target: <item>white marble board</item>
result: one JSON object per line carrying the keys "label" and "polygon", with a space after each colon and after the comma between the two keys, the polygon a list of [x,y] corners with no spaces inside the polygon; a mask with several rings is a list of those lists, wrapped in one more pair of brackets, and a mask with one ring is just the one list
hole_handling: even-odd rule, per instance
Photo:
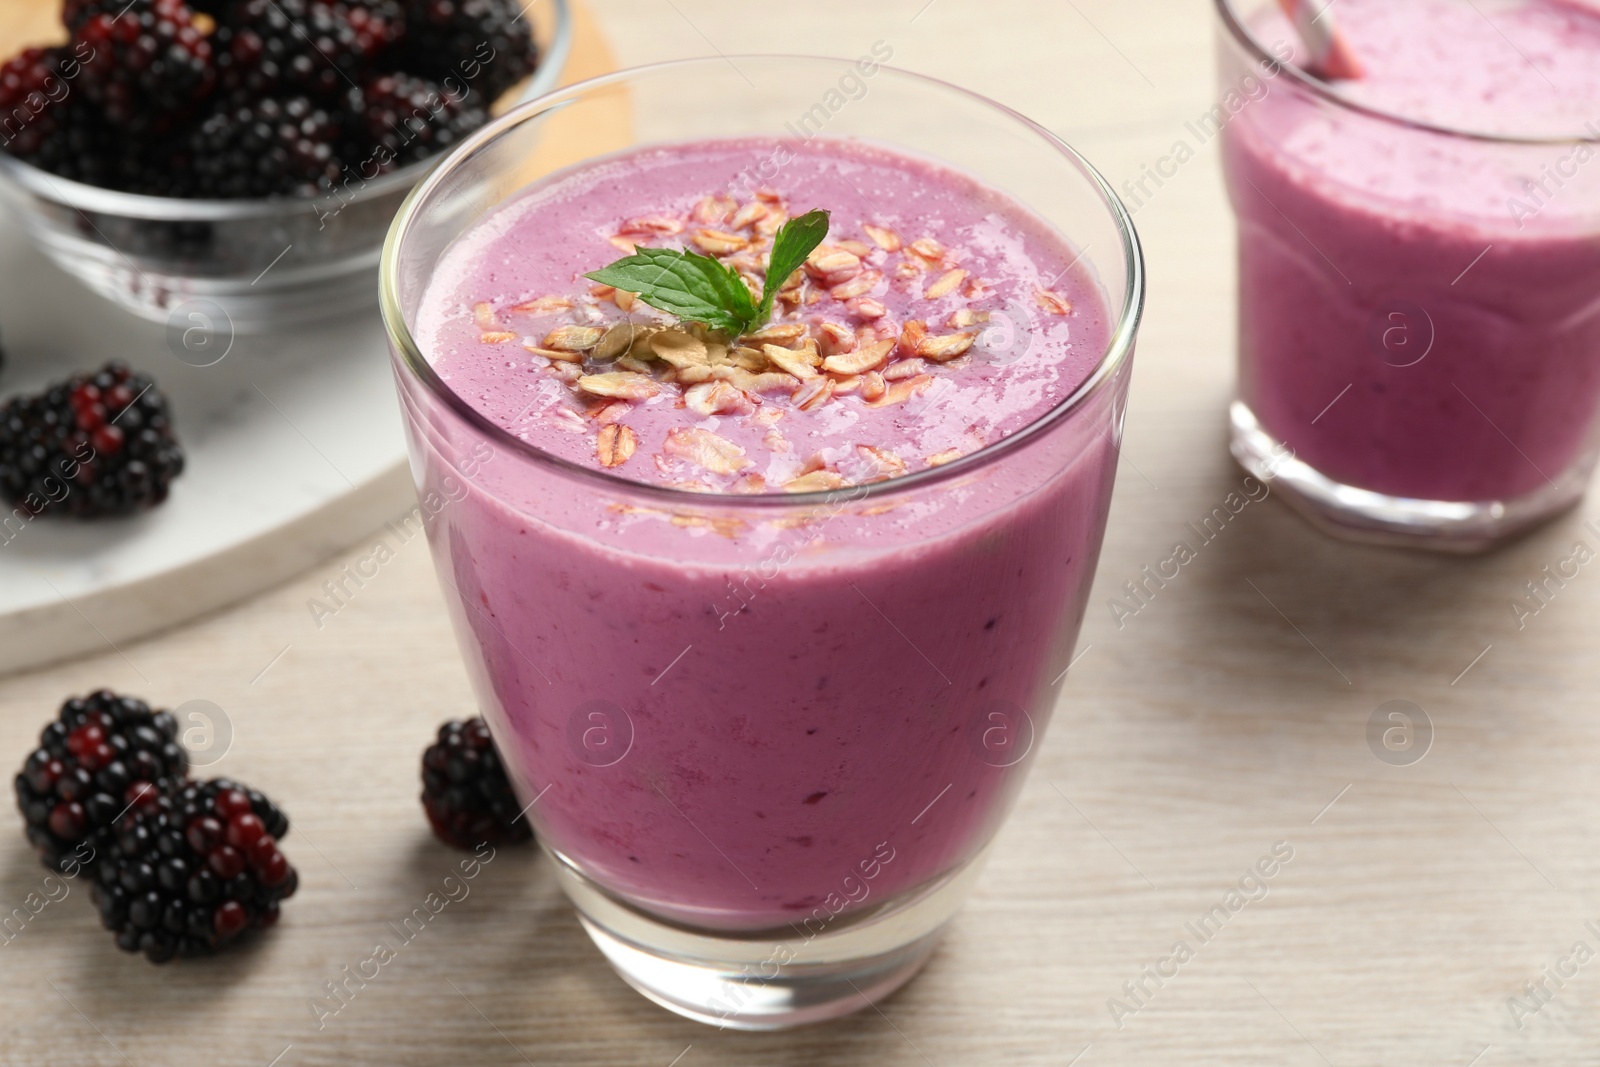
{"label": "white marble board", "polygon": [[222,360],[204,368],[192,352],[179,359],[163,326],[140,321],[91,293],[45,261],[0,207],[0,340],[8,356],[0,375],[0,397],[31,389],[115,357],[153,376],[170,397],[188,465],[165,504],[137,518],[91,523],[41,517],[21,526],[13,520],[0,535],[0,673],[112,647],[219,608],[285,579],[349,545],[413,503],[398,409],[377,304],[353,308],[346,319],[273,334],[238,335]]}

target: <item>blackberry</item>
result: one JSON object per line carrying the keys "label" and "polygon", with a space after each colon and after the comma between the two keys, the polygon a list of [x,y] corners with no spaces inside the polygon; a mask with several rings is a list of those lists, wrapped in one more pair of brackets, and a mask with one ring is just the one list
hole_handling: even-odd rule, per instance
{"label": "blackberry", "polygon": [[150,378],[114,361],[95,372],[79,373],[50,386],[41,394],[13,398],[0,405],[0,496],[28,517],[48,513],[88,519],[129,514],[165,501],[172,480],[182,472],[185,458],[172,430],[167,401]]}
{"label": "blackberry", "polygon": [[224,778],[201,783],[192,782],[131,811],[118,822],[111,851],[99,868],[92,892],[104,926],[115,934],[119,949],[143,953],[152,963],[164,963],[176,956],[204,956],[221,950],[250,930],[270,927],[278,921],[280,902],[294,894],[299,878],[276,844],[288,831],[288,819],[261,793]]}
{"label": "blackberry", "polygon": [[56,114],[61,100],[68,94],[67,83],[60,77],[61,49],[31,48],[23,51],[0,66],[0,147],[18,158],[29,159],[37,154],[55,127]]}
{"label": "blackberry", "polygon": [[97,105],[72,89],[72,80],[82,67],[70,51],[63,49],[28,49],[0,67],[0,148],[44,170],[69,179],[103,187],[130,188],[123,177],[128,141],[122,130],[108,122]]}
{"label": "blackberry", "polygon": [[152,804],[163,792],[177,787],[187,775],[188,759],[177,739],[177,723],[168,711],[154,711],[143,701],[103,689],[83,698],[71,698],[62,705],[57,719],[42,730],[39,747],[29,755],[15,781],[16,797],[26,825],[27,835],[45,867],[73,874],[78,863],[95,870],[111,852],[114,821],[124,812]]}
{"label": "blackberry", "polygon": [[93,52],[83,64],[81,79],[85,93],[102,106],[108,118],[117,123],[170,119],[203,100],[212,90],[217,72],[211,41],[196,23],[196,12],[182,0],[129,0],[121,5],[93,1],[73,4],[66,16],[74,45]]}
{"label": "blackberry", "polygon": [[529,22],[517,0],[408,0],[407,18],[410,35],[401,69],[447,84],[449,79],[464,81],[482,93],[485,106],[536,70],[539,58]]}
{"label": "blackberry", "polygon": [[[191,134],[175,131],[162,136],[153,135],[130,139],[116,156],[114,173],[108,183],[119,190],[146,195],[170,197],[198,197],[198,181],[191,154]],[[211,231],[211,224],[201,222],[166,222],[157,226],[144,227],[146,242],[153,237],[158,240],[179,230]],[[133,247],[147,254],[182,254],[175,248],[151,245],[136,240]]]}
{"label": "blackberry", "polygon": [[341,132],[331,115],[306,97],[247,99],[242,95],[231,98],[206,116],[191,136],[188,144],[197,196],[224,199],[286,195],[317,196],[331,189],[342,173],[342,165],[332,149]]}
{"label": "blackberry", "polygon": [[392,158],[397,165],[419,161],[449,149],[488,120],[486,111],[469,97],[454,96],[437,83],[404,73],[377,76],[363,88],[361,99],[362,123],[353,133],[353,140],[365,136],[365,141],[344,151],[351,159]]}
{"label": "blackberry", "polygon": [[398,0],[348,0],[342,3],[325,0],[237,0],[225,14],[218,36],[221,53],[222,83],[227,90],[246,90],[253,94],[309,94],[326,101],[383,67],[405,35],[405,16]]}
{"label": "blackberry", "polygon": [[532,840],[532,830],[510,786],[499,755],[482,717],[466,721],[452,720],[440,726],[436,742],[425,751],[422,762],[423,792],[421,798],[430,825],[441,842],[468,851],[481,843],[516,843]]}
{"label": "blackberry", "polygon": [[133,152],[124,133],[106,119],[99,107],[78,93],[53,106],[48,118],[47,133],[34,155],[21,157],[41,169],[67,179],[101,187],[125,189],[129,158]]}
{"label": "blackberry", "polygon": [[115,16],[120,13],[127,0],[64,0],[62,7],[62,22],[69,32],[73,32],[81,28],[90,19],[101,14]]}
{"label": "blackberry", "polygon": [[323,25],[331,25],[342,53],[354,57],[354,66],[345,68],[358,82],[378,71],[392,69],[401,56],[408,29],[406,14],[402,0],[340,0],[331,3],[325,1],[313,5],[321,10],[312,13],[313,19]]}
{"label": "blackberry", "polygon": [[[62,23],[71,31],[81,27],[87,19],[96,14],[118,15],[127,5],[127,0],[64,0],[62,7]],[[196,19],[193,24],[203,32],[215,27],[216,20],[222,17],[235,0],[185,0],[189,7],[198,15],[203,15],[207,19]]]}

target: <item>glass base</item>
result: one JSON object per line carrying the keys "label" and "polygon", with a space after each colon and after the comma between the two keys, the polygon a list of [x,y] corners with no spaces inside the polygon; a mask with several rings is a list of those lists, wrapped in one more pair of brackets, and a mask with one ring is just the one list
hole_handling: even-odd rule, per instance
{"label": "glass base", "polygon": [[678,1014],[713,1026],[751,1031],[776,1030],[836,1018],[868,1007],[909,981],[932,954],[944,929],[964,901],[983,864],[986,851],[932,884],[882,903],[831,918],[826,925],[799,916],[791,926],[746,934],[697,929],[655,918],[609,893],[548,848],[565,892],[578,911],[580,921],[618,974],[645,997]]}
{"label": "glass base", "polygon": [[1270,484],[1288,503],[1326,533],[1347,540],[1461,553],[1483,552],[1532,529],[1571,508],[1583,497],[1589,479],[1587,466],[1569,470],[1537,492],[1509,501],[1453,502],[1397,497],[1338,483],[1292,455],[1292,450],[1265,430],[1245,403],[1237,400],[1230,405],[1231,454],[1249,473]]}

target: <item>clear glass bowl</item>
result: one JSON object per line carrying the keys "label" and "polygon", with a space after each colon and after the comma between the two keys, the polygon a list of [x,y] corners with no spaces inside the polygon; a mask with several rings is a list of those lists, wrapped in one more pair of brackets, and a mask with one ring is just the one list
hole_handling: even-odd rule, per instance
{"label": "clear glass bowl", "polygon": [[[377,269],[386,232],[403,200],[438,160],[420,161],[347,190],[314,199],[198,200],[139,195],[95,187],[61,178],[0,152],[0,195],[38,248],[63,270],[99,294],[146,319],[164,323],[175,310],[192,301],[206,301],[225,314],[237,331],[258,331],[371,306],[376,294]],[[550,0],[534,23],[541,47],[541,64],[517,95],[517,104],[544,94],[556,86],[570,50],[573,30],[568,0]]]}
{"label": "clear glass bowl", "polygon": [[[477,698],[536,833],[591,937],[625,981],[670,1010],[717,1025],[764,1030],[835,1017],[878,1000],[917,972],[974,883],[989,845],[1018,792],[1066,677],[1105,526],[1145,285],[1141,252],[1127,212],[1090,164],[1047,131],[986,99],[934,79],[842,59],[745,55],[642,67],[568,87],[514,111],[462,144],[412,195],[395,221],[382,267],[382,298],[422,512],[437,571]],[[541,179],[623,149],[699,140],[800,139],[791,126],[832,108],[821,138],[871,142],[955,168],[1011,196],[1073,245],[1101,288],[1113,332],[1086,382],[1024,430],[943,466],[837,492],[749,495],[686,492],[572,464],[491,423],[434,370],[414,335],[429,283],[449,251]],[[780,154],[751,149],[749,173],[782,189]],[[723,600],[760,585],[748,614]]]}

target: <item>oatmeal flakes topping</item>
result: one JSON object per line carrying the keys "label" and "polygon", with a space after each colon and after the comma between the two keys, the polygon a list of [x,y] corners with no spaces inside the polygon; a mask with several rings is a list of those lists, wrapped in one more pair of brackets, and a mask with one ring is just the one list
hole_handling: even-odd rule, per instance
{"label": "oatmeal flakes topping", "polygon": [[757,345],[774,344],[787,346],[801,339],[806,333],[806,325],[799,323],[784,323],[771,325],[747,335],[743,339],[747,344]]}
{"label": "oatmeal flakes topping", "polygon": [[921,259],[928,267],[937,266],[942,264],[947,254],[947,249],[942,243],[932,238],[925,237],[912,242],[910,249],[914,256]]}
{"label": "oatmeal flakes topping", "polygon": [[[685,464],[705,475],[724,475],[721,491],[760,493],[770,486],[757,470],[775,456],[793,457],[797,444],[816,433],[810,425],[793,431],[793,441],[775,428],[786,413],[818,411],[831,404],[879,408],[906,403],[947,382],[949,364],[971,353],[992,312],[977,302],[992,293],[961,261],[963,251],[927,234],[909,242],[891,226],[865,222],[854,235],[821,240],[770,296],[771,317],[740,337],[691,321],[679,321],[627,290],[606,284],[535,297],[499,313],[489,301],[472,305],[472,315],[484,343],[515,342],[545,362],[533,367],[563,384],[571,403],[548,412],[559,427],[591,436],[601,468],[622,468],[641,447],[640,432],[624,423],[647,400],[652,411],[679,411],[683,425],[671,426],[649,457],[666,484],[700,490],[712,488],[685,474]],[[704,197],[682,214],[660,213],[626,220],[608,240],[630,255],[638,247],[693,250],[717,260],[761,303],[777,231],[791,219],[787,203],[777,194],[765,189],[746,199],[721,194]],[[912,465],[941,466],[966,453],[950,447],[910,462],[893,450],[868,441],[857,443],[842,466],[817,453],[803,465],[781,467],[770,488],[812,493],[904,475]],[[692,422],[711,418],[732,437],[736,426],[755,430],[766,453],[752,458],[737,442]],[[1061,294],[1036,286],[1032,299],[1047,315],[1070,316],[1073,304]],[[537,327],[548,332],[523,337],[505,327],[519,316],[559,316]],[[696,518],[683,525],[711,525]]]}
{"label": "oatmeal flakes topping", "polygon": [[684,396],[687,409],[704,416],[747,411],[753,407],[749,397],[740,389],[722,380],[712,380],[689,387]]}
{"label": "oatmeal flakes topping", "polygon": [[928,299],[939,299],[948,295],[956,289],[967,276],[967,271],[959,269],[952,269],[939,277],[925,292],[924,296]]}
{"label": "oatmeal flakes topping", "polygon": [[742,251],[750,245],[748,239],[732,233],[711,229],[700,229],[692,236],[692,242],[709,255],[725,255]]}
{"label": "oatmeal flakes topping", "polygon": [[884,364],[896,343],[892,341],[883,341],[851,352],[830,356],[823,361],[823,369],[831,373],[843,375],[856,375],[879,368]]}
{"label": "oatmeal flakes topping", "polygon": [[675,367],[706,366],[710,363],[708,346],[705,342],[686,332],[678,330],[668,330],[652,335],[648,340],[649,349],[663,361]]}
{"label": "oatmeal flakes topping", "polygon": [[863,226],[863,230],[873,242],[886,252],[893,253],[899,251],[902,247],[902,242],[898,234],[894,230],[868,224]]}
{"label": "oatmeal flakes topping", "polygon": [[568,325],[557,328],[546,335],[540,347],[565,352],[583,352],[592,349],[599,343],[605,332],[597,327]]}
{"label": "oatmeal flakes topping", "polygon": [[792,493],[800,493],[826,491],[842,488],[846,484],[843,476],[834,471],[824,470],[816,470],[795,478],[784,484],[785,491]]}
{"label": "oatmeal flakes topping", "polygon": [[831,356],[839,353],[853,351],[857,346],[857,338],[855,333],[849,329],[836,323],[824,322],[817,327],[819,338],[819,348],[824,356]]}
{"label": "oatmeal flakes topping", "polygon": [[764,218],[770,213],[768,205],[757,199],[747,204],[736,212],[729,224],[731,228],[736,229],[748,228]]}
{"label": "oatmeal flakes topping", "polygon": [[571,300],[561,296],[547,295],[514,307],[513,310],[520,313],[535,315],[552,313],[572,308],[573,304]]}
{"label": "oatmeal flakes topping", "polygon": [[831,378],[821,377],[813,377],[802,381],[790,398],[801,411],[811,411],[825,403],[832,397],[834,390],[834,383]]}
{"label": "oatmeal flakes topping", "polygon": [[522,338],[522,347],[530,353],[554,361],[565,361],[575,363],[581,363],[584,355],[580,352],[565,352],[541,347],[533,342],[533,338]]}
{"label": "oatmeal flakes topping", "polygon": [[1047,312],[1054,315],[1069,315],[1072,311],[1072,304],[1064,297],[1050,290],[1039,288],[1035,294],[1036,303]]}
{"label": "oatmeal flakes topping", "polygon": [[925,373],[928,369],[928,363],[920,358],[913,358],[899,361],[884,371],[882,376],[889,381],[900,380],[913,377]]}
{"label": "oatmeal flakes topping", "polygon": [[883,396],[872,402],[872,406],[886,406],[902,403],[926,391],[935,380],[931,375],[923,374],[912,378],[896,381],[887,388]]}
{"label": "oatmeal flakes topping", "polygon": [[577,388],[586,393],[593,396],[635,400],[655,396],[659,391],[659,386],[655,380],[646,375],[632,372],[609,372],[584,375],[577,380]]}
{"label": "oatmeal flakes topping", "polygon": [[627,221],[619,232],[624,235],[653,236],[671,236],[683,232],[684,224],[676,218],[658,215],[638,218]]}
{"label": "oatmeal flakes topping", "polygon": [[855,447],[858,455],[879,473],[879,478],[886,478],[905,473],[907,465],[895,452],[870,445],[860,444]]}
{"label": "oatmeal flakes topping", "polygon": [[665,454],[685,461],[717,474],[736,474],[751,465],[742,448],[710,431],[695,427],[676,427],[668,431],[665,444]]}
{"label": "oatmeal flakes topping", "polygon": [[637,447],[637,438],[633,430],[626,426],[618,423],[612,423],[603,427],[599,433],[597,445],[597,455],[603,467],[614,468],[623,465],[633,454]]}
{"label": "oatmeal flakes topping", "polygon": [[716,224],[724,222],[733,216],[738,207],[737,202],[730,196],[714,196],[703,197],[695,206],[692,215],[695,221],[707,224]]}
{"label": "oatmeal flakes topping", "polygon": [[865,270],[853,278],[830,288],[830,296],[836,300],[845,301],[868,294],[882,279],[881,273],[873,270]]}
{"label": "oatmeal flakes topping", "polygon": [[607,329],[592,349],[591,358],[598,362],[603,362],[617,358],[629,350],[635,339],[637,331],[632,322],[621,322]]}
{"label": "oatmeal flakes topping", "polygon": [[787,349],[777,345],[765,344],[762,348],[764,356],[777,370],[801,379],[814,378],[817,374],[816,367],[806,352]]}
{"label": "oatmeal flakes topping", "polygon": [[938,362],[946,362],[964,354],[971,348],[975,335],[971,333],[956,333],[952,334],[926,337],[916,346],[916,354]]}
{"label": "oatmeal flakes topping", "polygon": [[887,313],[887,307],[879,301],[869,298],[863,297],[848,301],[847,310],[856,318],[870,321],[883,318]]}

